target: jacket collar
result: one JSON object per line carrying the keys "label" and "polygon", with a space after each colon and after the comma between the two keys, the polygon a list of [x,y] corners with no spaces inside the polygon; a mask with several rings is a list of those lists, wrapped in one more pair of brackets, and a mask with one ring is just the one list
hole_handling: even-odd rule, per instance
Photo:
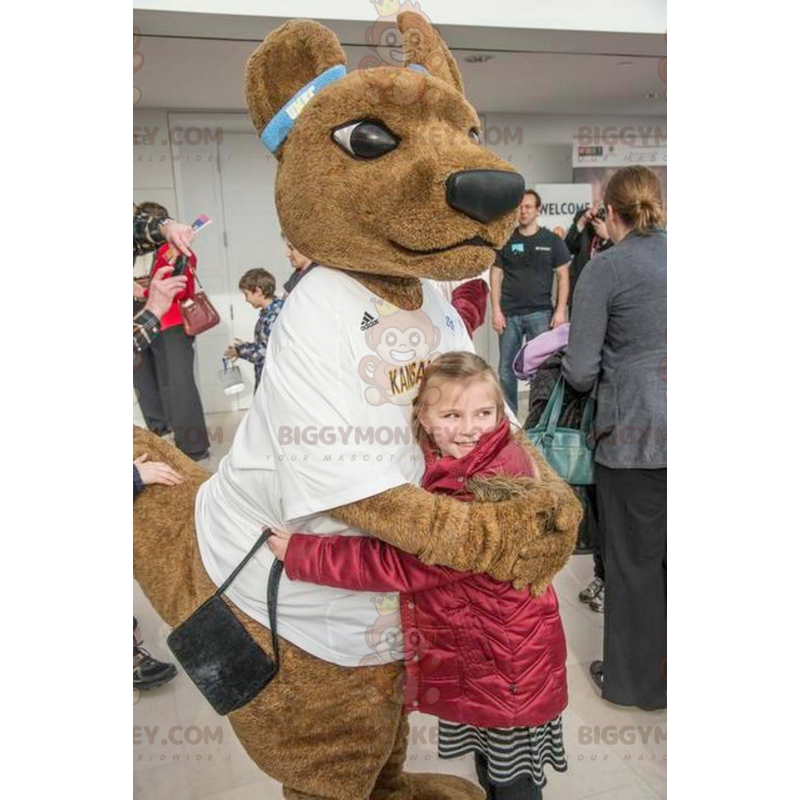
{"label": "jacket collar", "polygon": [[496,429],[481,436],[475,448],[465,456],[459,459],[448,456],[442,456],[438,449],[427,438],[422,442],[426,466],[426,488],[433,489],[437,483],[454,479],[462,485],[473,476],[482,472],[497,459],[499,454],[511,438],[509,419],[505,418]]}

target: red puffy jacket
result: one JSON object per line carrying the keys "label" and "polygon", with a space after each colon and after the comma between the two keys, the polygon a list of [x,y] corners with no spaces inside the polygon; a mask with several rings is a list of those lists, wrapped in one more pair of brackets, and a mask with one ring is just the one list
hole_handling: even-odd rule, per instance
{"label": "red puffy jacket", "polygon": [[[483,574],[468,573],[423,564],[419,559],[371,537],[295,535],[290,538],[284,566],[289,578],[345,589],[382,592],[399,591],[406,666],[405,701],[408,710],[418,710],[450,721],[485,727],[539,726],[555,718],[567,705],[566,646],[556,594],[551,585],[540,598]],[[430,491],[451,494],[460,499],[471,499],[463,487],[470,478],[496,475],[529,476],[533,473],[528,455],[511,439],[508,422],[481,438],[475,450],[463,458],[436,458],[426,451],[426,471],[421,485]]]}

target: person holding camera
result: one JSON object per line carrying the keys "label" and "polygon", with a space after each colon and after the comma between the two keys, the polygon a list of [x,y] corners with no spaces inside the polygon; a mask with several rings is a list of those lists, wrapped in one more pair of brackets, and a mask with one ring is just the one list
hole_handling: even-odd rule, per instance
{"label": "person holding camera", "polygon": [[565,243],[573,257],[569,271],[572,290],[568,303],[571,310],[577,281],[587,263],[597,254],[613,246],[606,223],[606,215],[605,208],[594,205],[584,210],[577,212],[565,239]]}

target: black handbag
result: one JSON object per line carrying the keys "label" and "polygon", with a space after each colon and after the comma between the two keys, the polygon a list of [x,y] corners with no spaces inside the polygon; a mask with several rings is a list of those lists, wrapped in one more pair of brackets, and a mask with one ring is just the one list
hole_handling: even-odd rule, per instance
{"label": "black handbag", "polygon": [[280,665],[277,632],[277,595],[283,563],[276,558],[270,573],[267,590],[267,601],[274,659],[264,652],[238,620],[223,598],[223,594],[244,567],[272,533],[268,528],[262,533],[249,553],[211,597],[169,635],[167,645],[196,686],[218,714],[225,715],[249,702],[277,675]]}

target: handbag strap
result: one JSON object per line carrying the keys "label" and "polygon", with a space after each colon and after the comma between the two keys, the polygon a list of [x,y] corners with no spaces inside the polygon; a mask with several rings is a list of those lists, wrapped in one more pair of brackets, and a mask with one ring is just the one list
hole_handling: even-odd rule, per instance
{"label": "handbag strap", "polygon": [[276,666],[280,669],[280,657],[277,632],[277,613],[278,591],[280,579],[283,572],[283,562],[275,557],[270,573],[267,590],[267,600],[269,621],[272,639],[273,650]]}
{"label": "handbag strap", "polygon": [[593,396],[589,396],[585,401],[583,411],[580,430],[588,434],[591,430],[594,422],[595,400]]}
{"label": "handbag strap", "polygon": [[552,392],[543,416],[546,427],[546,435],[552,437],[558,424],[562,410],[565,385],[563,376],[559,378]]}
{"label": "handbag strap", "polygon": [[[269,577],[267,589],[267,601],[269,620],[272,638],[273,650],[276,664],[279,668],[280,660],[277,632],[277,609],[278,593],[280,578],[283,571],[283,562],[276,558],[273,563]],[[261,534],[252,548],[227,579],[217,590],[214,596],[221,596],[227,589],[245,566],[273,533],[271,529],[267,528]]]}
{"label": "handbag strap", "polygon": [[223,594],[246,565],[255,554],[263,545],[272,532],[268,527],[261,534],[254,545],[245,557],[233,571],[224,583],[215,591],[215,596],[219,596]]}

